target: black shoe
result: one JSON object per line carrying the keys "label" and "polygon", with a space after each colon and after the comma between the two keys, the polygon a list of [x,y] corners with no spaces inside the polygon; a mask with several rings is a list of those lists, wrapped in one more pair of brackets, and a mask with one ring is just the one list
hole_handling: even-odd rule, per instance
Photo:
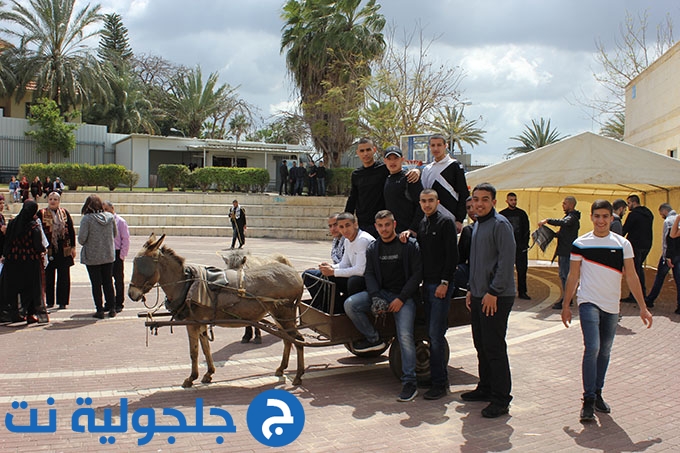
{"label": "black shoe", "polygon": [[560,301],[552,305],[552,309],[557,310],[561,310],[562,308],[562,301]]}
{"label": "black shoe", "polygon": [[531,300],[531,298],[527,293],[523,293],[518,295],[519,299],[527,300]]}
{"label": "black shoe", "polygon": [[40,313],[36,315],[39,324],[44,324],[49,323],[49,317],[47,313]]}
{"label": "black shoe", "polygon": [[491,403],[481,411],[483,417],[488,418],[496,418],[509,413],[509,406],[507,405],[503,406],[496,403]]}
{"label": "black shoe", "polygon": [[49,308],[53,308],[54,306],[54,304],[46,304],[46,307]]}
{"label": "black shoe", "polygon": [[61,310],[66,309],[66,305],[61,304],[57,306],[59,307],[58,308]]}
{"label": "black shoe", "polygon": [[588,398],[584,399],[582,409],[580,415],[580,422],[589,422],[595,420],[594,412],[595,400],[594,398]]}
{"label": "black shoe", "polygon": [[649,308],[653,308],[654,307],[654,303],[652,302],[646,302],[646,306]]}
{"label": "black shoe", "polygon": [[481,401],[490,402],[490,396],[486,393],[477,388],[472,391],[463,393],[460,395],[462,400],[468,402]]}
{"label": "black shoe", "polygon": [[676,314],[680,314],[680,307],[679,307],[673,312]]}
{"label": "black shoe", "polygon": [[360,353],[364,352],[377,351],[384,349],[386,346],[384,342],[380,339],[375,342],[371,342],[366,339],[357,341],[353,344],[353,348],[355,352],[359,352]]}
{"label": "black shoe", "polygon": [[116,313],[119,313],[123,311],[124,307],[122,306],[118,307],[116,307],[115,310]]}
{"label": "black shoe", "polygon": [[95,318],[100,319],[104,319],[105,317],[105,312],[103,311],[98,310],[93,316]]}
{"label": "black shoe", "polygon": [[596,411],[604,413],[609,413],[611,412],[611,408],[603,399],[601,395],[601,391],[597,391],[596,394],[595,404],[594,406]]}
{"label": "black shoe", "polygon": [[447,395],[448,391],[448,386],[432,386],[424,395],[424,399],[429,400],[436,400],[441,398]]}
{"label": "black shoe", "polygon": [[411,401],[418,395],[417,386],[415,383],[410,382],[403,384],[402,390],[398,396],[397,401],[402,402],[407,402]]}
{"label": "black shoe", "polygon": [[34,315],[27,315],[26,317],[26,321],[27,325],[38,323],[38,318]]}
{"label": "black shoe", "polygon": [[108,312],[109,317],[112,318],[116,317],[116,313],[117,314],[115,309],[113,309]]}
{"label": "black shoe", "polygon": [[624,298],[620,299],[620,302],[629,303],[636,303],[636,302],[635,298],[631,295],[628,296]]}

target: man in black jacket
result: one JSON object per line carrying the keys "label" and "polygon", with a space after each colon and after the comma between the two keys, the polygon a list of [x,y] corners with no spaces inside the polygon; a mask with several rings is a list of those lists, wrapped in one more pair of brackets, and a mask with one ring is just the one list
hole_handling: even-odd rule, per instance
{"label": "man in black jacket", "polygon": [[527,292],[528,249],[529,248],[530,228],[529,218],[526,212],[517,206],[517,195],[511,191],[506,197],[507,208],[500,211],[499,213],[508,219],[513,228],[516,246],[515,263],[515,267],[517,274],[517,286],[519,298],[527,300],[531,299]]}
{"label": "man in black jacket", "polygon": [[[647,294],[646,290],[645,279],[643,264],[652,246],[653,234],[653,223],[654,215],[648,208],[640,204],[640,199],[638,195],[630,195],[627,199],[629,213],[623,226],[623,234],[630,242],[633,248],[635,269],[641,284],[643,295]],[[630,294],[625,298],[621,299],[622,302],[635,303],[634,295]]]}
{"label": "man in black jacket", "polygon": [[[563,199],[562,205],[565,215],[562,219],[546,219],[542,220],[538,223],[539,227],[548,224],[554,226],[558,226],[561,228],[557,234],[558,244],[554,255],[558,257],[559,275],[562,284],[563,292],[566,286],[566,281],[569,273],[571,248],[573,242],[578,236],[578,231],[580,227],[581,212],[574,210],[577,202],[574,196],[568,196]],[[557,310],[562,310],[562,299],[561,299],[551,307]]]}
{"label": "man in black jacket", "polygon": [[287,165],[287,161],[283,160],[279,168],[280,183],[279,190],[279,195],[284,195],[282,194],[288,195],[287,182],[288,184],[289,171]]}
{"label": "man in black jacket", "polygon": [[375,299],[387,302],[387,311],[393,313],[401,352],[402,366],[402,390],[397,400],[401,402],[411,401],[417,394],[416,367],[416,355],[414,329],[416,310],[416,303],[419,298],[419,287],[422,275],[421,258],[417,242],[411,238],[405,243],[401,243],[396,233],[396,222],[391,212],[383,209],[375,215],[375,226],[380,238],[369,245],[366,251],[366,269],[364,274],[367,290],[351,296],[345,301],[345,311],[356,327],[367,339],[354,343],[354,350],[359,351],[379,350],[386,346],[380,338],[370,318],[372,304]]}
{"label": "man in black jacket", "polygon": [[396,146],[390,146],[385,151],[385,163],[390,173],[385,182],[383,191],[386,209],[392,212],[397,223],[396,226],[397,235],[406,230],[411,230],[413,236],[416,236],[419,224],[424,215],[420,207],[419,201],[419,197],[423,187],[419,180],[413,183],[407,182],[406,173],[402,168],[404,159],[401,149]]}

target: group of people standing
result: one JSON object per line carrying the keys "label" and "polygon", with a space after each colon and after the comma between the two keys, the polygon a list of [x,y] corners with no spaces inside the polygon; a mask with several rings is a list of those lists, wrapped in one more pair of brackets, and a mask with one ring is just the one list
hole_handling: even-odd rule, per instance
{"label": "group of people standing", "polygon": [[[111,318],[123,309],[124,296],[123,263],[129,249],[129,234],[126,221],[117,215],[111,202],[103,203],[97,195],[90,195],[86,200],[81,211],[82,216],[77,237],[70,212],[60,206],[61,194],[56,190],[52,190],[47,197],[47,206],[41,209],[35,200],[29,199],[24,202],[18,215],[6,224],[0,208],[0,245],[2,266],[0,270],[0,315],[3,322],[49,322],[48,309],[55,308],[64,309],[69,305],[71,284],[70,269],[75,264],[76,252],[76,241],[81,245],[80,258],[82,264],[86,265],[92,286],[92,293],[96,309],[95,318],[104,319],[106,311]],[[4,208],[4,197],[0,196],[0,207]],[[103,291],[106,303],[101,300]],[[113,283],[114,277],[116,282],[115,293]]]}
{"label": "group of people standing", "polygon": [[283,160],[279,167],[279,195],[302,195],[306,180],[307,182],[309,196],[326,196],[326,168],[323,160],[319,160],[318,165],[313,161],[309,162],[307,170],[301,161],[299,164],[294,160],[290,169],[286,160]]}

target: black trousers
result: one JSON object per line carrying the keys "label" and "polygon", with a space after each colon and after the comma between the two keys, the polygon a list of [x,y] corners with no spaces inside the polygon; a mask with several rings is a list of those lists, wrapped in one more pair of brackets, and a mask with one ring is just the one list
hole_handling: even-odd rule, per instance
{"label": "black trousers", "polygon": [[650,250],[648,249],[643,249],[633,248],[634,256],[634,264],[636,272],[639,278],[642,289],[643,296],[647,295],[645,280],[645,276],[644,271],[643,264]]}
{"label": "black trousers", "polygon": [[112,273],[114,281],[115,299],[115,308],[120,309],[124,307],[125,294],[124,273],[124,261],[120,257],[120,250],[116,250],[115,253],[116,258],[113,264]]}
{"label": "black trousers", "polygon": [[527,293],[527,281],[528,259],[528,249],[522,250],[516,250],[515,266],[517,274],[517,282],[518,294],[523,294]]}
{"label": "black trousers", "polygon": [[504,406],[508,405],[512,399],[511,392],[511,376],[507,351],[506,335],[508,319],[514,300],[514,296],[497,297],[497,312],[492,316],[488,316],[483,313],[481,307],[481,298],[471,297],[471,322],[473,342],[477,351],[479,379],[478,389],[491,396],[491,402]]}
{"label": "black trousers", "polygon": [[287,178],[282,178],[279,188],[279,193],[280,195],[284,193],[287,194],[288,194],[287,185]]}
{"label": "black trousers", "polygon": [[60,306],[65,306],[69,304],[70,294],[70,266],[63,257],[55,257],[48,265],[45,269],[45,285],[46,303],[47,307],[53,307],[55,304],[55,288],[56,290],[56,304]]}
{"label": "black trousers", "polygon": [[234,248],[237,238],[239,243],[239,247],[242,247],[245,243],[244,226],[238,222],[232,222],[233,235],[232,238],[231,248]]}
{"label": "black trousers", "polygon": [[[95,265],[86,265],[92,288],[92,294],[95,305],[97,311],[110,311],[115,309],[115,298],[112,275],[113,263],[105,263],[107,264]],[[102,300],[102,291],[104,295],[105,305]]]}

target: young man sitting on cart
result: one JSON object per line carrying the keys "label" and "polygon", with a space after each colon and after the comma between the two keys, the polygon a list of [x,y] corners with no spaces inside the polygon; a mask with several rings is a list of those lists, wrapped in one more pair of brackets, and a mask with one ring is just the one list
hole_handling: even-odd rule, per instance
{"label": "young man sitting on cart", "polygon": [[[322,275],[335,282],[336,286],[336,292],[334,313],[343,313],[343,304],[344,298],[357,293],[365,289],[364,273],[366,264],[366,250],[369,244],[376,240],[372,236],[359,228],[356,218],[353,214],[346,212],[337,216],[338,228],[345,239],[343,256],[340,262],[336,264],[324,263],[319,264],[319,269]],[[331,307],[325,307],[321,310],[328,312]]]}
{"label": "young man sitting on cart", "polygon": [[353,347],[356,352],[366,352],[384,349],[385,345],[372,323],[373,313],[380,310],[380,305],[388,312],[394,313],[397,336],[401,350],[402,368],[402,390],[397,400],[401,402],[411,401],[417,396],[416,365],[416,354],[414,332],[417,299],[420,298],[419,287],[422,277],[422,266],[419,246],[412,237],[405,243],[401,242],[396,233],[396,222],[392,213],[386,209],[375,214],[375,226],[380,238],[369,245],[366,254],[366,263],[365,278],[367,290],[350,296],[345,302],[345,312],[365,338],[354,343]]}

